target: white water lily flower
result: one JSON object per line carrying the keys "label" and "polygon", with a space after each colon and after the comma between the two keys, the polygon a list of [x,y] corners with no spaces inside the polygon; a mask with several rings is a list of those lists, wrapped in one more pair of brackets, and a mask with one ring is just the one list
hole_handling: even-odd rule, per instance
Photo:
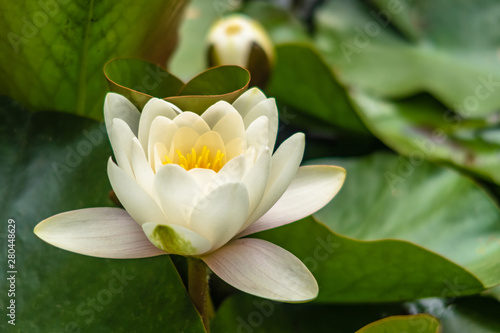
{"label": "white water lily flower", "polygon": [[240,237],[296,221],[313,213],[330,201],[342,186],[346,170],[333,166],[299,166],[303,155],[305,142],[303,133],[294,134],[273,153],[278,125],[278,114],[274,99],[269,99],[259,90],[255,88],[246,92],[232,104],[222,101],[211,106],[200,116],[191,112],[183,112],[171,103],[154,98],[148,102],[141,113],[123,96],[109,92],[105,102],[105,120],[116,162],[109,158],[108,174],[113,189],[124,208],[90,208],[63,213],[46,219],[35,228],[35,233],[48,243],[67,250],[91,256],[110,258],[139,258],[167,254],[176,254],[201,258],[214,273],[233,286],[250,294],[281,301],[303,301],[315,298],[318,292],[316,280],[303,263],[289,252],[264,240]]}

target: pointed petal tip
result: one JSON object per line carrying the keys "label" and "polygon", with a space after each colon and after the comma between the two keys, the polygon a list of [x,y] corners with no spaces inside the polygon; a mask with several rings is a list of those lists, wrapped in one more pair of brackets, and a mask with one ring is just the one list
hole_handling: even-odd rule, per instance
{"label": "pointed petal tip", "polygon": [[126,98],[125,97],[117,93],[113,92],[108,92],[105,97],[105,104],[110,103],[111,103],[120,99]]}
{"label": "pointed petal tip", "polygon": [[35,234],[42,240],[56,247],[75,253],[96,257],[118,259],[143,258],[167,254],[151,244],[142,231],[141,227],[121,208],[87,208],[58,214],[48,218],[38,224],[34,229]]}

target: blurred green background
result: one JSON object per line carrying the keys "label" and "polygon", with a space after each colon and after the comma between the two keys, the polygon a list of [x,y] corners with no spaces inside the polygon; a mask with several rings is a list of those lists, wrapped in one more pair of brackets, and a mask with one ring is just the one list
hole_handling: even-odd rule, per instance
{"label": "blurred green background", "polygon": [[[284,0],[254,1],[222,0],[114,1],[50,0],[15,2],[0,0],[0,188],[1,290],[1,332],[204,332],[203,325],[184,288],[185,259],[176,256],[134,260],[105,260],[73,254],[52,247],[34,236],[32,227],[45,218],[64,211],[87,207],[112,206],[105,166],[111,151],[103,124],[102,103],[108,87],[102,67],[111,59],[132,57],[148,61],[152,65],[120,67],[116,71],[130,77],[128,88],[160,98],[175,97],[188,85],[199,95],[219,96],[208,89],[218,80],[207,77],[188,83],[207,67],[206,35],[211,24],[231,12],[244,13],[264,25],[275,46],[276,59],[264,92],[276,98],[280,112],[279,142],[298,130],[307,134],[305,163],[339,164],[347,169],[347,181],[338,196],[320,212],[295,224],[258,234],[297,255],[314,274],[321,288],[318,299],[308,304],[280,304],[240,293],[213,277],[212,290],[217,309],[212,332],[446,332],[500,332],[500,236],[500,112],[500,1],[494,0]],[[7,224],[9,219],[16,220],[16,326],[7,324]],[[231,71],[232,78],[221,89],[235,93],[245,88],[245,75]],[[114,279],[122,282],[121,292],[110,292],[108,285]]]}

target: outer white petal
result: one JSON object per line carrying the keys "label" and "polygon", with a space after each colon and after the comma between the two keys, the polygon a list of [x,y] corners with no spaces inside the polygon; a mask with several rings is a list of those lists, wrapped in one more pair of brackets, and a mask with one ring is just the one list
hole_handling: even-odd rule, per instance
{"label": "outer white petal", "polygon": [[246,172],[246,160],[244,155],[239,155],[226,163],[223,167],[217,174],[214,180],[217,186],[227,183],[234,182],[241,182]]}
{"label": "outer white petal", "polygon": [[140,113],[137,109],[128,99],[121,95],[114,93],[108,93],[106,96],[104,106],[104,116],[108,134],[111,133],[111,129],[113,126],[113,119],[117,118],[122,120],[127,123],[130,128],[135,135],[137,135],[139,123]]}
{"label": "outer white petal", "polygon": [[142,226],[144,232],[151,242],[157,247],[171,254],[188,255],[200,255],[210,250],[211,246],[210,241],[193,231],[178,225],[166,224],[145,223]]}
{"label": "outer white petal", "polygon": [[154,173],[151,166],[147,160],[146,155],[138,139],[134,137],[132,144],[131,158],[132,166],[135,177],[137,181],[148,193],[148,194],[152,195],[152,189],[154,177]]}
{"label": "outer white petal", "polygon": [[131,164],[131,156],[132,142],[135,137],[130,128],[123,120],[116,118],[113,121],[113,127],[111,130],[110,138],[111,144],[117,164],[126,172],[129,176],[134,177]]}
{"label": "outer white petal", "polygon": [[274,147],[277,134],[279,122],[278,117],[278,112],[275,100],[271,98],[261,102],[252,108],[248,113],[243,119],[246,129],[253,122],[258,118],[262,116],[266,116],[269,120],[269,146],[272,151]]}
{"label": "outer white petal", "polygon": [[165,217],[159,206],[147,192],[138,184],[136,180],[128,175],[113,162],[111,158],[108,161],[108,176],[113,189],[120,202],[127,211],[137,223],[142,224],[146,222],[166,223]]}
{"label": "outer white petal", "polygon": [[237,110],[230,104],[224,101],[219,101],[208,108],[201,116],[212,129],[217,123],[221,119],[226,115]]}
{"label": "outer white petal", "polygon": [[223,245],[231,239],[239,230],[245,221],[248,213],[248,194],[245,186],[240,183],[229,183],[218,187],[206,196],[200,199],[192,211],[190,229],[195,231],[211,241],[212,245],[212,251]]}
{"label": "outer white petal", "polygon": [[316,298],[318,293],[318,286],[314,277],[303,263],[291,253],[269,242],[258,239],[247,238],[233,241],[216,251],[202,257],[211,270],[230,285],[247,293],[274,300],[286,302],[302,302]]}
{"label": "outer white petal", "polygon": [[69,251],[91,256],[107,258],[141,258],[167,254],[153,245],[144,234],[142,229],[125,210],[117,208],[89,208],[62,213],[51,217],[43,221],[36,226],[34,232],[40,238],[50,244]]}
{"label": "outer white petal", "polygon": [[[246,186],[249,194],[249,214],[253,213],[260,203],[263,197],[268,181],[270,169],[271,159],[271,152],[267,149],[261,153],[257,160],[248,173],[244,176],[243,182]],[[246,223],[242,227],[240,231],[244,229],[250,225],[254,220],[247,219]]]}
{"label": "outer white petal", "polygon": [[244,93],[232,104],[240,114],[244,118],[251,109],[255,106],[262,101],[266,100],[267,98],[262,91],[257,88],[251,88]]}
{"label": "outer white petal", "polygon": [[318,165],[300,167],[295,177],[286,191],[283,195],[270,210],[259,219],[237,236],[242,237],[257,232],[281,226],[301,219],[314,213],[323,207],[336,195],[342,186],[345,179],[345,169],[334,166]]}
{"label": "outer white petal", "polygon": [[285,141],[281,145],[275,153],[272,158],[271,168],[267,187],[261,202],[248,220],[249,224],[255,221],[270,209],[283,194],[286,190],[297,172],[302,159],[305,146],[305,138],[303,133],[296,133]]}
{"label": "outer white petal", "polygon": [[153,192],[156,200],[160,205],[167,219],[168,223],[186,227],[189,227],[189,221],[192,209],[200,196],[201,192],[194,178],[180,166],[175,164],[167,164],[159,169],[155,177],[153,188]]}
{"label": "outer white petal", "polygon": [[174,109],[174,105],[164,100],[153,98],[147,102],[142,111],[139,123],[138,137],[141,144],[146,151],[147,149],[148,141],[150,129],[151,129],[152,123],[156,117],[164,117],[168,119],[173,119],[177,116],[177,112]]}

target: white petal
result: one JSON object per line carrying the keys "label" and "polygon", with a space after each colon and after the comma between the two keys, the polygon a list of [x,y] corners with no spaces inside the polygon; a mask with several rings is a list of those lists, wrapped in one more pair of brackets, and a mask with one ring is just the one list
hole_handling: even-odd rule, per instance
{"label": "white petal", "polygon": [[188,127],[196,131],[200,136],[206,132],[210,131],[210,128],[203,118],[201,118],[198,114],[191,112],[184,112],[179,115],[173,120],[179,129],[183,127]]}
{"label": "white petal", "polygon": [[262,91],[257,88],[251,88],[244,93],[232,104],[240,114],[244,118],[251,109],[256,105],[262,101],[266,100],[267,98]]}
{"label": "white petal", "polygon": [[266,116],[269,120],[269,146],[272,151],[274,147],[277,134],[279,122],[278,117],[278,112],[275,100],[271,98],[261,102],[252,108],[248,113],[243,119],[246,129],[253,122],[258,118],[262,116]]}
{"label": "white petal", "polygon": [[208,108],[201,116],[206,122],[211,129],[216,125],[218,121],[228,114],[237,110],[230,104],[224,101],[219,101]]}
{"label": "white petal", "polygon": [[174,111],[173,104],[157,98],[152,98],[147,102],[142,111],[139,123],[138,137],[141,144],[145,150],[147,149],[149,134],[150,130],[152,126],[152,122],[158,117],[164,117],[168,119],[174,119],[177,115],[176,111]]}
{"label": "white petal", "polygon": [[163,162],[167,159],[164,157],[168,155],[168,151],[165,146],[161,143],[156,143],[154,146],[154,151],[153,155],[154,157],[152,163],[154,167],[154,172],[156,173],[162,168],[164,164]]}
{"label": "white petal", "polygon": [[242,237],[257,232],[281,226],[301,219],[314,213],[331,201],[341,188],[345,179],[345,169],[334,166],[315,165],[300,167],[295,177],[286,191],[283,195],[270,210],[259,219],[237,236]]}
{"label": "white petal", "polygon": [[272,158],[271,167],[268,183],[262,201],[250,217],[248,221],[250,223],[257,220],[259,218],[270,209],[283,194],[290,184],[298,169],[302,159],[305,146],[305,138],[303,133],[296,133],[284,142],[281,145],[274,154]]}
{"label": "white petal", "polygon": [[232,159],[226,163],[223,167],[217,174],[214,181],[219,185],[232,182],[241,182],[243,178],[246,173],[246,159],[244,155],[240,155]]}
{"label": "white petal", "polygon": [[229,160],[239,155],[243,154],[246,146],[246,144],[244,140],[240,138],[237,138],[227,143],[225,147],[227,160]]}
{"label": "white petal", "polygon": [[120,168],[110,158],[108,162],[108,176],[113,189],[120,202],[127,211],[137,223],[142,224],[147,222],[166,223],[166,219],[157,203],[153,199],[137,182],[137,181],[128,175]]}
{"label": "white petal", "polygon": [[130,128],[135,135],[137,135],[138,128],[139,124],[140,113],[137,109],[128,99],[121,95],[114,93],[108,93],[105,100],[104,107],[104,116],[108,134],[111,133],[111,129],[113,126],[113,119],[117,118],[122,120],[127,123]]}
{"label": "white petal", "polygon": [[116,161],[120,168],[126,172],[129,176],[134,177],[131,164],[131,156],[132,142],[135,137],[130,128],[124,121],[116,117],[113,121],[113,127],[111,130],[110,140]]}
{"label": "white petal", "polygon": [[89,208],[62,213],[51,217],[43,221],[36,226],[34,232],[40,238],[50,244],[65,250],[95,257],[110,258],[141,258],[167,254],[153,245],[144,234],[142,229],[125,210],[117,208]]}
{"label": "white petal", "polygon": [[214,170],[210,169],[198,168],[194,168],[188,171],[188,172],[194,179],[198,185],[199,188],[202,189],[202,193],[207,193],[211,191],[217,187],[217,185],[212,185],[214,179],[216,178],[217,174]]}
{"label": "white petal", "polygon": [[160,205],[167,219],[168,223],[186,227],[189,227],[189,219],[193,208],[201,193],[195,180],[188,172],[178,165],[174,164],[165,164],[156,174],[153,187],[153,191],[155,198]]}
{"label": "white petal", "polygon": [[[182,127],[177,130],[173,137],[171,145],[169,148],[169,154],[171,159],[177,163],[179,162],[179,158],[176,152],[178,150],[184,155],[191,153],[191,149],[194,147],[200,136],[196,131],[191,128],[187,127]],[[208,132],[203,135],[205,135],[212,132]]]}
{"label": "white petal", "polygon": [[223,140],[226,144],[237,138],[245,139],[245,128],[243,123],[243,119],[241,117],[238,112],[234,111],[226,115],[220,120],[217,123],[213,128],[213,130],[219,133]]}
{"label": "white petal", "polygon": [[177,131],[178,127],[173,122],[173,121],[165,117],[159,116],[154,119],[151,125],[148,141],[148,158],[150,161],[151,166],[155,166],[153,160],[155,148],[155,145],[159,143],[165,147],[170,147],[174,136]]}
{"label": "white petal", "polygon": [[206,196],[200,199],[192,211],[190,229],[195,231],[210,240],[212,244],[212,251],[223,245],[233,237],[244,223],[248,213],[248,194],[245,186],[240,183],[229,183],[218,187]]}
{"label": "white petal", "polygon": [[145,153],[138,139],[134,137],[132,144],[132,149],[131,156],[132,166],[135,177],[137,181],[148,193],[148,194],[152,195],[152,190],[154,175],[154,173],[148,161],[147,161]]}
{"label": "white petal", "polygon": [[[213,131],[207,132],[199,137],[194,145],[194,149],[200,153],[205,145],[209,149],[210,153],[209,154],[209,160],[213,160],[216,155],[218,150],[225,156],[226,152],[224,143],[222,139],[218,133]],[[223,162],[227,160],[227,157],[224,157]]]}
{"label": "white petal", "polygon": [[212,243],[200,235],[186,228],[177,225],[165,224],[145,223],[142,227],[144,232],[151,242],[157,247],[171,254],[188,255],[199,255],[209,251]]}
{"label": "white petal", "polygon": [[258,239],[247,238],[233,241],[214,252],[202,257],[212,271],[229,284],[236,288],[253,295],[283,302],[301,302],[311,300],[317,297],[318,291],[318,286],[314,277],[303,263],[291,253],[269,242]]}
{"label": "white petal", "polygon": [[264,148],[268,148],[270,143],[269,130],[269,120],[266,116],[261,116],[252,122],[248,127],[246,131],[246,137],[247,147],[253,146],[259,151]]}
{"label": "white petal", "polygon": [[[249,214],[252,214],[258,206],[263,198],[268,181],[270,169],[271,159],[271,154],[269,148],[261,153],[257,160],[248,173],[244,176],[243,182],[246,186],[249,194]],[[242,227],[240,231],[244,229],[254,222],[254,220],[247,219],[246,223]]]}

